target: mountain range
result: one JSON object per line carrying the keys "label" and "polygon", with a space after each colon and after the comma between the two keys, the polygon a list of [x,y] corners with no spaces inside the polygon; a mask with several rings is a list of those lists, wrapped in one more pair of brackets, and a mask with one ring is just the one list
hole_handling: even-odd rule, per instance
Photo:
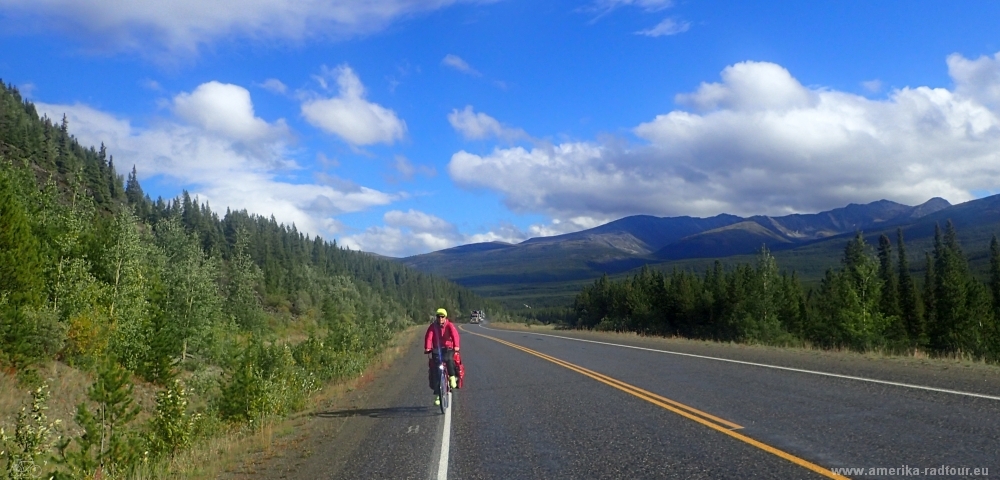
{"label": "mountain range", "polygon": [[935,225],[953,220],[962,241],[974,246],[970,251],[972,260],[988,248],[989,237],[1000,228],[1000,195],[954,205],[941,198],[933,198],[920,205],[909,206],[887,200],[858,204],[812,214],[742,217],[726,214],[707,218],[636,215],[622,218],[594,228],[556,236],[532,238],[517,244],[494,242],[470,244],[400,259],[405,264],[423,271],[444,276],[484,295],[499,299],[510,305],[534,302],[538,304],[566,304],[581,285],[605,274],[623,274],[644,265],[660,268],[687,268],[702,269],[717,258],[730,262],[747,261],[765,244],[775,255],[783,268],[795,269],[806,282],[818,280],[826,269],[836,265],[848,238],[863,231],[869,243],[876,244],[879,235],[887,233],[894,242],[896,229],[903,229],[913,266],[923,266],[923,249],[929,248]]}

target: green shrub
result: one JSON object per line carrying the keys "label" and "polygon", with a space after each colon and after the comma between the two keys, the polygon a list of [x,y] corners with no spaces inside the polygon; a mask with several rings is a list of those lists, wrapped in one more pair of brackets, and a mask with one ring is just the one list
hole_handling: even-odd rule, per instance
{"label": "green shrub", "polygon": [[12,480],[22,480],[42,478],[47,464],[50,450],[53,445],[51,435],[59,421],[49,422],[45,413],[50,395],[47,386],[41,386],[32,391],[32,399],[30,412],[23,406],[16,420],[13,437],[8,437],[4,429],[0,428],[0,458],[5,460],[4,470],[5,478]]}
{"label": "green shrub", "polygon": [[156,456],[167,455],[173,456],[176,452],[190,445],[194,428],[199,415],[189,415],[187,410],[189,392],[179,381],[175,380],[168,385],[166,389],[157,393],[156,398],[156,410],[148,425],[147,440],[151,453]]}
{"label": "green shrub", "polygon": [[297,365],[290,347],[283,345],[266,345],[255,338],[244,350],[239,363],[228,375],[229,379],[224,385],[217,405],[221,417],[225,420],[251,424],[264,418],[284,415],[303,406],[308,395],[320,388],[316,376]]}

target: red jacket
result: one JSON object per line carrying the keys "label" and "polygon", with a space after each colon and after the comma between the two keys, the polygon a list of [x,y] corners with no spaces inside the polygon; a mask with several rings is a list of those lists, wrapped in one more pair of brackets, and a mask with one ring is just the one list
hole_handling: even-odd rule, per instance
{"label": "red jacket", "polygon": [[425,351],[434,351],[438,342],[438,332],[440,329],[443,342],[441,344],[445,349],[460,349],[460,340],[458,330],[450,320],[446,319],[443,326],[439,326],[437,321],[432,322],[429,326],[425,334]]}

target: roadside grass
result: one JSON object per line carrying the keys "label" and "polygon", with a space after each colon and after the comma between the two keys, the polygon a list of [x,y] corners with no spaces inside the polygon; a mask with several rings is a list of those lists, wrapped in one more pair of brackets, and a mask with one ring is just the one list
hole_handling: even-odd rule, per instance
{"label": "roadside grass", "polygon": [[311,416],[313,412],[346,394],[367,384],[376,373],[387,368],[412,343],[424,327],[419,325],[410,327],[396,334],[388,347],[377,355],[361,375],[348,380],[327,385],[311,397],[305,409],[282,419],[273,419],[262,421],[257,428],[232,428],[197,443],[174,458],[148,467],[141,478],[156,479],[170,478],[199,479],[217,478],[228,472],[253,473],[257,466],[276,455],[280,455],[309,431]]}
{"label": "roadside grass", "polygon": [[525,331],[533,331],[537,332],[544,331],[554,331],[559,329],[556,325],[550,324],[532,324],[509,322],[490,322],[484,326],[488,326],[506,330]]}
{"label": "roadside grass", "polygon": [[1000,375],[1000,365],[975,358],[961,352],[944,355],[933,355],[917,348],[907,353],[899,353],[879,348],[861,352],[845,348],[823,348],[804,341],[788,346],[779,346],[756,343],[725,342],[710,340],[644,335],[633,332],[618,332],[586,330],[563,329],[556,325],[528,325],[523,323],[505,322],[491,322],[487,326],[505,330],[545,333],[573,333],[569,336],[578,336],[609,341],[642,341],[666,346],[683,346],[708,345],[737,350],[784,352],[807,356],[827,356],[833,358],[851,358],[900,363],[944,369],[955,367],[973,368]]}
{"label": "roadside grass", "polygon": [[[396,334],[388,346],[372,360],[363,373],[356,377],[327,385],[311,396],[304,409],[285,418],[260,420],[255,427],[226,424],[210,415],[205,415],[204,435],[194,441],[191,446],[172,457],[138,465],[133,479],[204,479],[215,478],[242,465],[243,470],[278,453],[295,437],[307,431],[311,412],[349,392],[362,386],[377,372],[388,367],[421,332],[423,326],[412,326]],[[94,381],[92,374],[57,361],[52,361],[34,367],[33,381],[46,385],[53,394],[47,403],[47,414],[49,422],[59,421],[55,434],[70,437],[79,435],[81,430],[74,420],[77,404],[87,401],[87,391]],[[0,370],[0,426],[12,427],[22,407],[31,404],[30,389],[11,372]],[[143,410],[133,423],[137,425],[145,423],[155,406],[155,394],[160,388],[133,377],[133,399]],[[310,327],[306,321],[285,330],[282,342],[293,341]],[[205,402],[193,396],[191,408]]]}
{"label": "roadside grass", "polygon": [[[35,380],[39,385],[45,385],[53,394],[48,401],[46,414],[50,422],[59,421],[59,427],[56,433],[66,436],[76,436],[82,431],[73,420],[79,403],[87,401],[87,391],[93,383],[92,375],[84,371],[57,361],[51,361],[33,368]],[[13,426],[19,411],[31,402],[30,389],[9,372],[1,372],[0,377],[0,425]],[[155,394],[158,388],[134,378],[133,400],[143,408],[143,413],[136,419],[137,423],[145,420],[155,404]]]}

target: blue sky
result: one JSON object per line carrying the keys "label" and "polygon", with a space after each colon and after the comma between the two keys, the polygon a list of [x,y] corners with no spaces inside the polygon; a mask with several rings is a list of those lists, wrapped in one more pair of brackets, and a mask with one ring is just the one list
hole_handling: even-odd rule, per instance
{"label": "blue sky", "polygon": [[135,165],[147,193],[170,199],[186,189],[222,212],[227,207],[270,216],[349,247],[394,256],[406,256],[478,241],[513,241],[589,228],[626,215],[691,216],[809,213],[882,198],[913,205],[938,195],[954,203],[1000,192],[1000,2],[921,2],[584,0],[543,2],[519,0],[130,0],[0,0],[0,78],[16,86],[50,118],[69,117],[71,132],[86,145],[105,142],[121,174]]}

